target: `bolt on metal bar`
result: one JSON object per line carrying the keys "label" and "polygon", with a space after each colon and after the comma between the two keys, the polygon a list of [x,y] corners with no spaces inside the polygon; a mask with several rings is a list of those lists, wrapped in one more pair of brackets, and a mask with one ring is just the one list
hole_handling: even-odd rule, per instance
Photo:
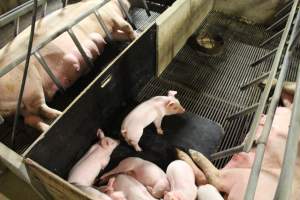
{"label": "bolt on metal bar", "polygon": [[15,37],[19,34],[20,28],[20,17],[17,17],[14,22],[14,37]]}
{"label": "bolt on metal bar", "polygon": [[278,16],[284,11],[288,8],[292,6],[293,5],[293,1],[288,1],[290,2],[287,2],[285,6],[275,13],[277,14],[274,15],[274,19],[275,18]]}
{"label": "bolt on metal bar", "polygon": [[[292,52],[287,50],[285,54],[283,62],[282,67],[274,92],[272,100],[267,113],[267,116],[265,124],[261,134],[257,141],[257,144],[255,157],[248,183],[245,195],[245,200],[250,200],[254,199],[257,184],[259,176],[263,158],[266,144],[269,136],[272,125],[273,120],[278,103],[280,99],[281,93],[283,86],[284,81],[290,64],[292,56]],[[297,15],[293,29],[291,34],[291,38],[294,38],[296,34],[296,27],[299,25],[300,21],[300,12],[298,12]],[[290,42],[289,45],[290,47]]]}
{"label": "bolt on metal bar", "polygon": [[146,0],[142,0],[143,5],[145,9],[148,16],[151,16],[151,14],[148,6]]}
{"label": "bolt on metal bar", "polygon": [[[45,39],[44,39],[41,41],[36,45],[34,45],[32,52],[34,52],[42,48],[57,37],[69,29],[94,12],[95,9],[98,9],[111,0],[103,0],[103,1],[92,8],[90,9],[86,12],[80,15],[70,23],[64,27],[55,31]],[[26,53],[23,54],[15,59],[14,61],[5,66],[0,69],[0,78],[6,74],[19,64],[23,62],[26,57]]]}
{"label": "bolt on metal bar", "polygon": [[100,25],[104,31],[108,38],[109,43],[110,42],[113,41],[112,35],[111,34],[103,20],[100,14],[96,9],[94,12],[94,13]]}
{"label": "bolt on metal bar", "polygon": [[64,92],[65,90],[61,83],[55,76],[52,72],[45,60],[37,50],[34,54],[35,57],[42,66],[52,80],[61,92]]}
{"label": "bolt on metal bar", "polygon": [[[0,15],[0,27],[1,27],[15,20],[16,18],[21,16],[32,10],[33,4],[33,0],[31,0],[17,7],[2,15]],[[39,6],[47,1],[45,0],[38,0],[38,6]]]}
{"label": "bolt on metal bar", "polygon": [[291,47],[290,45],[289,51],[292,51],[296,46],[299,42],[300,35],[300,31],[299,29],[295,37],[291,42]]}
{"label": "bolt on metal bar", "polygon": [[36,0],[34,0],[34,5],[32,19],[31,26],[31,30],[29,39],[27,55],[26,58],[25,67],[22,79],[21,86],[18,98],[16,113],[14,119],[13,128],[11,138],[11,144],[14,149],[15,141],[15,137],[16,129],[20,112],[21,104],[25,87],[29,66],[30,59],[31,55],[34,34],[36,18],[37,13],[38,1]]}
{"label": "bolt on metal bar", "polygon": [[279,48],[276,48],[274,49],[263,56],[257,60],[250,64],[250,66],[254,67],[255,66],[261,63],[266,59],[270,57],[274,54],[275,54],[278,49]]}
{"label": "bolt on metal bar", "polygon": [[271,68],[269,77],[265,87],[264,88],[263,92],[259,101],[259,105],[255,113],[249,132],[244,140],[245,144],[243,151],[245,152],[249,152],[252,148],[256,133],[256,130],[259,124],[260,115],[263,113],[265,106],[269,97],[268,97],[271,90],[273,81],[278,70],[285,45],[290,31],[294,16],[299,0],[295,0],[291,11],[290,16],[286,25],[286,27],[281,39],[280,43],[278,47],[278,51],[277,51]]}
{"label": "bolt on metal bar", "polygon": [[83,58],[88,66],[91,68],[95,67],[94,66],[94,65],[91,59],[88,57],[80,43],[78,39],[71,28],[67,31],[71,38],[81,54],[82,54]]}
{"label": "bolt on metal bar", "polygon": [[289,13],[285,15],[281,18],[275,22],[265,30],[269,31],[272,30],[282,23],[289,17]]}
{"label": "bolt on metal bar", "polygon": [[279,31],[266,40],[262,42],[259,46],[262,47],[269,43],[270,42],[274,39],[280,36],[284,31],[284,29],[280,31]]}
{"label": "bolt on metal bar", "polygon": [[241,152],[244,146],[244,144],[241,144],[241,145],[230,148],[213,154],[211,154],[210,158],[212,159],[210,160],[215,160],[230,156],[236,153],[237,153]]}
{"label": "bolt on metal bar", "polygon": [[278,200],[282,200],[291,199],[290,195],[292,188],[292,184],[294,177],[295,165],[297,157],[300,132],[300,76],[300,64],[298,67],[296,86],[293,108],[291,117],[289,129],[287,140],[285,148],[285,152],[281,172],[274,199]]}
{"label": "bolt on metal bar", "polygon": [[133,28],[133,29],[137,29],[129,13],[125,7],[126,7],[123,2],[122,0],[118,0],[120,7],[122,11],[125,15],[129,23],[130,23]]}

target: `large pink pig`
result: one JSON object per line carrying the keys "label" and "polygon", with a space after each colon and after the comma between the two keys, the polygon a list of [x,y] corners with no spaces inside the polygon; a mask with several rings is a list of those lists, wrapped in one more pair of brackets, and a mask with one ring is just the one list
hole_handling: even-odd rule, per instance
{"label": "large pink pig", "polygon": [[192,168],[185,162],[181,160],[176,160],[172,162],[171,162],[167,168],[167,176],[170,183],[171,188],[170,192],[165,192],[164,199],[165,200],[195,200],[195,199],[197,195],[197,188],[195,184],[195,177]]}
{"label": "large pink pig", "polygon": [[179,100],[174,96],[178,93],[175,91],[169,91],[167,96],[157,96],[150,99],[144,102],[139,105],[128,114],[124,120],[121,127],[121,132],[127,143],[133,146],[136,151],[142,151],[138,143],[143,133],[143,129],[147,126],[153,122],[157,130],[157,134],[163,134],[163,129],[162,131],[161,124],[162,120],[165,115],[171,115],[185,112],[185,109],[181,106]]}
{"label": "large pink pig", "polygon": [[125,195],[128,200],[156,200],[147,190],[141,183],[132,177],[124,174],[120,174],[115,177],[111,178],[110,178],[106,191],[109,195],[112,192],[118,191],[122,191]]}
{"label": "large pink pig", "polygon": [[[244,199],[244,197],[250,174],[252,168],[231,168],[219,170],[204,156],[199,152],[192,150],[190,150],[191,157],[204,173],[210,184],[217,188],[218,191],[223,192],[227,195],[227,200],[239,200]],[[260,200],[273,199],[275,192],[280,172],[280,169],[273,169],[269,168],[267,169],[262,169],[260,175],[258,182],[257,189],[255,195],[255,200]]]}
{"label": "large pink pig", "polygon": [[[45,99],[51,100],[58,89],[35,58],[32,57],[28,74],[21,106],[21,113],[24,117],[25,123],[43,132],[47,130],[50,126],[45,121],[51,121],[59,116],[62,112],[48,107]],[[41,54],[45,59],[51,70],[61,83],[64,88],[68,88],[71,85],[82,75],[88,72],[88,68],[82,56],[67,33],[64,33],[40,50]],[[43,41],[43,36],[49,34],[49,32],[57,32],[59,27],[63,27],[63,23],[71,22],[79,14],[100,3],[96,0],[91,0],[69,5],[63,9],[56,11],[37,21],[33,46],[37,45],[39,41]],[[92,14],[73,27],[72,29],[80,42],[87,56],[93,60],[102,52],[105,44],[104,39],[106,34],[99,24],[96,17]],[[0,96],[0,115],[5,116],[14,114],[16,110],[18,95],[24,69],[24,62],[7,74],[0,78],[0,94],[5,94]],[[117,0],[112,0],[98,10],[102,17],[109,31],[115,40],[133,40],[136,36],[131,26],[125,20],[118,3]],[[0,50],[0,68],[5,66],[14,61],[15,57],[24,53],[27,49],[28,37],[30,30],[30,26],[22,32],[12,41]],[[124,1],[126,8],[124,9],[129,9],[130,5],[129,1]]]}
{"label": "large pink pig", "polygon": [[97,134],[100,140],[99,143],[94,144],[84,156],[74,165],[69,174],[68,181],[71,183],[82,186],[91,186],[94,182],[95,178],[97,177],[101,170],[105,168],[109,162],[112,151],[114,150],[119,143],[119,142],[109,137],[106,137],[101,129],[98,129]]}
{"label": "large pink pig", "polygon": [[105,174],[100,178],[102,179],[106,179],[117,174],[124,173],[131,176],[137,180],[144,185],[153,196],[157,198],[161,198],[163,196],[164,192],[169,190],[170,186],[166,175],[163,170],[153,163],[142,159],[137,157],[130,157],[121,161],[118,166],[111,171]]}

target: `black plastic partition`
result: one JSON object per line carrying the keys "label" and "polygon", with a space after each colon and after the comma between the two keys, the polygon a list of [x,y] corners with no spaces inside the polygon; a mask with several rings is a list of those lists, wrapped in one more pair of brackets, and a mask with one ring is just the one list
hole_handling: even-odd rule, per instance
{"label": "black plastic partition", "polygon": [[34,146],[25,157],[29,158],[48,170],[61,177],[66,178],[70,169],[80,158],[96,140],[96,132],[97,128],[101,127],[107,135],[116,138],[119,134],[120,121],[116,118],[122,113],[132,104],[134,104],[138,93],[145,85],[156,73],[156,46],[156,29],[154,23],[146,32],[131,45],[108,67],[95,79],[69,107],[64,113]]}

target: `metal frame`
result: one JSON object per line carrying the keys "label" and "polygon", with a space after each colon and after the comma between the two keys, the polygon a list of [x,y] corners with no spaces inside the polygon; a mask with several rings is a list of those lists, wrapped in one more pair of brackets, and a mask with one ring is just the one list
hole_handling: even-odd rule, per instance
{"label": "metal frame", "polygon": [[[295,15],[297,7],[299,0],[294,0],[294,2],[284,31],[281,38],[280,43],[277,49],[276,53],[271,69],[268,73],[269,73],[266,85],[261,96],[260,100],[253,119],[250,129],[247,135],[242,144],[211,155],[212,159],[217,159],[230,156],[241,151],[248,152],[250,151],[254,143],[256,130],[258,128],[260,116],[263,112],[269,98],[269,94],[271,90],[273,81],[280,68],[282,69],[280,74],[282,74],[284,66],[280,66],[281,59],[285,49],[290,30],[293,24],[294,15]],[[278,81],[277,84],[278,86],[282,86],[283,83]],[[274,99],[272,99],[271,104],[274,103]]]}
{"label": "metal frame", "polygon": [[[283,85],[290,63],[291,63],[292,51],[289,51],[291,45],[296,35],[296,33],[300,23],[300,11],[298,11],[294,26],[291,34],[290,41],[287,48],[284,58],[281,71],[278,79],[269,109],[268,109],[266,121],[260,137],[259,137],[257,141],[256,152],[254,161],[248,183],[247,189],[245,195],[245,200],[250,200],[254,199],[255,193],[256,188],[258,180],[263,159],[265,148],[270,132],[274,116],[280,97],[282,91]],[[298,0],[294,1],[294,5],[298,6]],[[295,16],[291,13],[290,17]]]}

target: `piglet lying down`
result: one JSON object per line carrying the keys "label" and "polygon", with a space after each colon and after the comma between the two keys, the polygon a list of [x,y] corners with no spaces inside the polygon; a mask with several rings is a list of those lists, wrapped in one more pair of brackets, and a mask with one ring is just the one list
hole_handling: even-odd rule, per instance
{"label": "piglet lying down", "polygon": [[150,99],[144,102],[139,105],[128,114],[124,120],[121,127],[121,133],[124,138],[128,144],[133,146],[136,151],[142,151],[142,150],[138,143],[143,133],[143,129],[147,126],[153,122],[157,130],[157,134],[163,134],[163,129],[162,131],[161,124],[162,120],[165,115],[170,115],[177,114],[185,112],[185,109],[181,105],[177,98],[174,96],[178,93],[175,91],[169,91],[167,96],[157,96]]}

